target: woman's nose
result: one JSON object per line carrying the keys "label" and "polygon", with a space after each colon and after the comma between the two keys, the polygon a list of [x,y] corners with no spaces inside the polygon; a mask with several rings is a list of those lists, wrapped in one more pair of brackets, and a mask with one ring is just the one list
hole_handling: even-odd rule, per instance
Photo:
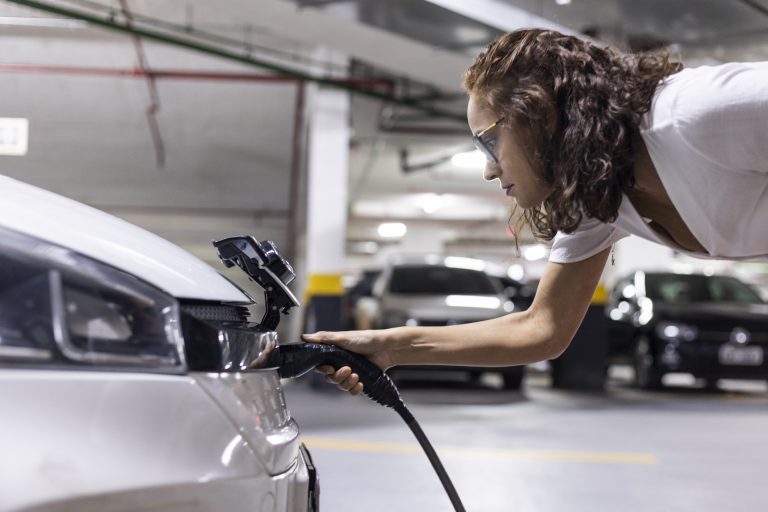
{"label": "woman's nose", "polygon": [[499,172],[499,167],[495,164],[493,162],[487,161],[485,166],[483,175],[486,181],[491,181],[499,177],[500,173]]}

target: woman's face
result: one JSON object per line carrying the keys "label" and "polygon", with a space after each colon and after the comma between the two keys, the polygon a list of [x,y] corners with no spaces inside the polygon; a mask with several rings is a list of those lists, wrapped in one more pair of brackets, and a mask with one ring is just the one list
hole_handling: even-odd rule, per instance
{"label": "woman's face", "polygon": [[[484,177],[488,182],[498,178],[504,194],[515,198],[520,207],[527,208],[538,206],[550,194],[551,188],[532,167],[533,153],[532,148],[526,148],[526,140],[521,129],[508,122],[503,121],[482,135],[482,139],[498,158],[498,164],[488,159],[484,172]],[[470,95],[467,113],[469,126],[473,134],[478,134],[499,120],[500,116],[483,105],[474,95]]]}

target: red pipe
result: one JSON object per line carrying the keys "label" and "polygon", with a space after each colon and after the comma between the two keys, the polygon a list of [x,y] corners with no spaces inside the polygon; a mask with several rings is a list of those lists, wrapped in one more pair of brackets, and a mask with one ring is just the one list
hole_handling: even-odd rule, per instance
{"label": "red pipe", "polygon": [[[134,78],[177,79],[186,80],[237,81],[256,82],[294,83],[303,81],[297,78],[275,75],[267,75],[206,71],[138,69],[73,66],[39,65],[34,64],[0,63],[0,72],[13,73],[56,74],[63,74],[97,76],[112,76]],[[349,85],[374,88],[378,86],[390,88],[394,86],[392,81],[384,79],[349,79],[336,81]]]}
{"label": "red pipe", "polygon": [[[161,108],[160,98],[156,85],[156,79],[148,73],[149,69],[148,62],[142,41],[139,37],[133,37],[133,41],[138,63],[139,69],[146,78],[150,100],[150,103],[145,112],[154,148],[155,148],[156,162],[159,168],[165,167],[165,148],[157,117],[157,115]],[[134,21],[128,5],[128,0],[119,0],[121,11],[126,20],[129,27],[132,27]]]}

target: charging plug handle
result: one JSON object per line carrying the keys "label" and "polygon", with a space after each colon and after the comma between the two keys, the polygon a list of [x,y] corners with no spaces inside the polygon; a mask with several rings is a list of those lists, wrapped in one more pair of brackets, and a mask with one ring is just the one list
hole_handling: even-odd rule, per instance
{"label": "charging plug handle", "polygon": [[270,356],[267,365],[277,367],[281,378],[287,378],[298,377],[318,366],[328,365],[337,369],[347,365],[360,377],[360,381],[363,385],[363,393],[374,401],[384,406],[398,409],[402,406],[403,402],[395,385],[389,376],[363,356],[351,352],[332,345],[309,343],[301,343],[277,346]]}
{"label": "charging plug handle", "polygon": [[353,372],[358,374],[364,387],[363,393],[377,403],[394,409],[409,427],[424,450],[426,455],[436,472],[456,512],[465,512],[465,509],[449,477],[430,442],[417,422],[405,405],[394,383],[386,373],[363,356],[331,345],[306,343],[277,346],[270,355],[267,364],[276,367],[281,378],[299,377],[318,366],[327,365],[337,368],[349,366]]}

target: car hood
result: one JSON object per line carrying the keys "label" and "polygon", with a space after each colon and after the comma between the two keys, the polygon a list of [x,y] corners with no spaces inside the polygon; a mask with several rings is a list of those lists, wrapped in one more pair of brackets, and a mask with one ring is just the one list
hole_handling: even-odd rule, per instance
{"label": "car hood", "polygon": [[731,323],[737,323],[747,325],[762,325],[764,330],[768,330],[768,304],[709,303],[677,304],[654,303],[654,310],[661,316],[668,320],[692,323],[700,325]]}
{"label": "car hood", "polygon": [[382,301],[383,310],[400,311],[414,318],[425,320],[439,320],[454,319],[466,321],[489,319],[505,314],[503,307],[505,300],[496,295],[487,295],[469,296],[457,295],[461,304],[461,298],[470,298],[467,302],[471,302],[473,296],[482,300],[495,299],[499,302],[498,307],[476,307],[460,305],[447,305],[447,295],[404,295],[392,294],[383,296]]}
{"label": "car hood", "polygon": [[225,278],[209,265],[175,245],[141,228],[81,203],[4,176],[0,176],[0,226],[62,246],[110,265],[156,286],[177,298],[243,303],[252,301],[239,288]]}

